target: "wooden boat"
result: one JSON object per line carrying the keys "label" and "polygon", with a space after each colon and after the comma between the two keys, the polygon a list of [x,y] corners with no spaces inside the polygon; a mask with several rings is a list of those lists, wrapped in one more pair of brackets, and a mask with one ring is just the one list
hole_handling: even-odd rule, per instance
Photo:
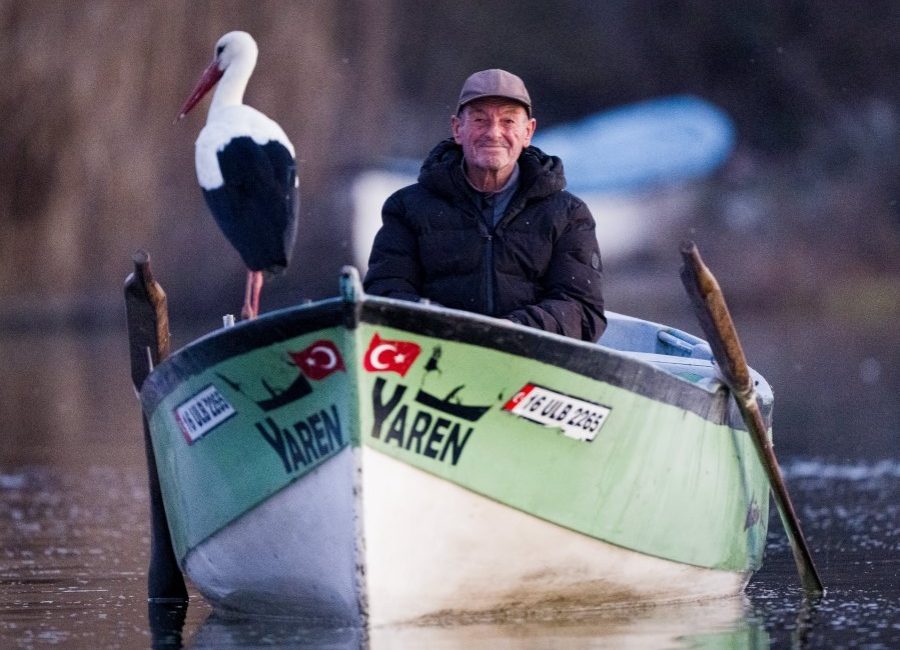
{"label": "wooden boat", "polygon": [[[769,484],[745,426],[703,340],[678,330],[613,313],[599,344],[581,342],[471,313],[364,295],[354,269],[344,270],[339,297],[279,311],[211,333],[173,354],[150,373],[142,392],[177,563],[203,595],[219,608],[302,617],[328,624],[425,622],[551,615],[559,611],[726,596],[739,593],[762,560],[768,517]],[[753,374],[766,423],[771,423],[772,394],[763,377]]]}

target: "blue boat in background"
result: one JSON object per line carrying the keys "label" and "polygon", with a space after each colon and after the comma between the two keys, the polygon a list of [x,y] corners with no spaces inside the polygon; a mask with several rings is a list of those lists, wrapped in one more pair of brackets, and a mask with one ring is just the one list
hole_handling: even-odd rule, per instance
{"label": "blue boat in background", "polygon": [[631,191],[654,185],[669,184],[707,175],[724,163],[734,147],[736,137],[733,122],[725,112],[716,106],[695,96],[681,95],[645,101],[594,114],[580,121],[538,130],[533,142],[537,147],[563,159],[569,187],[574,193]]}
{"label": "blue boat in background", "polygon": [[[688,182],[701,180],[718,169],[732,153],[736,140],[736,129],[730,117],[720,108],[703,99],[688,95],[677,95],[648,100],[602,111],[575,122],[544,128],[539,124],[533,143],[547,153],[562,158],[569,189],[587,203],[595,219],[605,262],[621,260],[657,242],[667,244],[684,236],[680,224],[693,209],[696,198]],[[381,223],[380,214],[383,203],[391,193],[416,181],[420,160],[395,160],[383,168],[368,170],[358,175],[352,185],[354,258],[357,266],[364,271],[375,234]]]}

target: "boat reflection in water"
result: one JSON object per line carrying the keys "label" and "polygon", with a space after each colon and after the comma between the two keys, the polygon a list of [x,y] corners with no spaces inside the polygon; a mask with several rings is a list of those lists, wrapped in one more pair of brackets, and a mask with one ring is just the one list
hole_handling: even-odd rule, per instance
{"label": "boat reflection in water", "polygon": [[380,626],[366,631],[363,627],[327,628],[304,627],[293,620],[230,616],[217,612],[212,612],[189,642],[192,648],[254,647],[262,645],[278,647],[352,649],[464,648],[470,650],[504,648],[559,648],[564,650],[601,647],[620,648],[769,648],[768,636],[758,620],[746,617],[748,603],[743,597],[700,602],[595,611],[568,611],[550,620],[524,620],[501,622],[470,622],[465,624],[413,626]]}

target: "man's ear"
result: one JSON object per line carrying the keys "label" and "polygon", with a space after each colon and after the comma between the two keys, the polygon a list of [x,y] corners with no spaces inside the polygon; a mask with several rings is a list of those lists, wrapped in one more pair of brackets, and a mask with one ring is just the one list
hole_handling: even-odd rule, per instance
{"label": "man's ear", "polygon": [[460,144],[459,131],[461,123],[461,119],[456,115],[451,115],[451,119],[450,123],[452,136],[457,144]]}
{"label": "man's ear", "polygon": [[528,120],[528,126],[529,132],[527,136],[525,146],[531,146],[531,141],[533,137],[536,130],[536,126],[537,126],[535,117]]}

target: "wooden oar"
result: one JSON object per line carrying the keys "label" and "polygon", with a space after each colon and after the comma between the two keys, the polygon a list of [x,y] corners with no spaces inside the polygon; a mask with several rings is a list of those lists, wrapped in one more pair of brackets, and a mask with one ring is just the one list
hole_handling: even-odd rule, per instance
{"label": "wooden oar", "polygon": [[813,561],[776,458],[757,400],[752,378],[734,325],[717,281],[703,262],[694,242],[684,242],[680,248],[684,263],[681,270],[681,277],[725,381],[731,390],[754,443],[761,463],[765,469],[781,519],[786,531],[803,587],[810,596],[824,595],[824,589]]}
{"label": "wooden oar", "polygon": [[[130,352],[132,383],[138,392],[153,367],[168,356],[170,347],[166,296],[159,284],[154,281],[150,270],[149,255],[142,250],[133,255],[134,271],[126,279],[124,288]],[[148,596],[151,601],[186,600],[188,596],[184,580],[176,561],[161,493],[155,458],[146,415],[142,411],[144,438],[150,498],[151,532],[150,564],[148,570]]]}

